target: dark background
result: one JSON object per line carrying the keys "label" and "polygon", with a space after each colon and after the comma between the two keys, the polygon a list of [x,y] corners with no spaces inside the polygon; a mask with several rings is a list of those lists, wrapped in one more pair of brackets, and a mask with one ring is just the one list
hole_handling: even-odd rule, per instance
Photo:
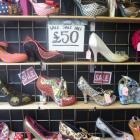
{"label": "dark background", "polygon": [[[0,121],[6,122],[12,130],[17,131],[23,131],[23,120],[25,115],[30,115],[49,130],[58,131],[59,120],[67,121],[73,124],[77,127],[83,127],[92,133],[97,134],[100,132],[95,130],[95,124],[97,117],[101,117],[105,120],[109,122],[115,127],[123,131],[130,131],[128,127],[128,122],[131,117],[135,115],[140,117],[140,111],[138,110],[88,110],[34,110],[31,109],[27,110],[8,110],[0,111]],[[77,65],[65,66],[57,66],[46,66],[47,69],[44,73],[49,76],[54,76],[58,77],[63,76],[66,81],[68,85],[68,91],[70,95],[75,95],[78,100],[83,100],[82,93],[78,90],[77,86],[77,82],[80,76],[84,76],[91,86],[96,87],[101,87],[104,89],[110,89],[114,90],[117,97],[118,97],[118,93],[117,86],[118,82],[122,75],[127,75],[134,79],[138,82],[140,81],[140,69],[139,65],[137,66],[125,65],[120,66],[116,65],[103,66],[105,65],[96,66],[94,70],[111,71],[112,73],[111,85],[98,85],[93,84],[94,73],[90,73],[90,66]],[[2,40],[9,42],[8,52],[23,52],[24,50],[22,45],[24,39],[27,34],[31,36],[42,44],[47,47],[47,26],[47,21],[36,22],[32,21],[11,21],[7,22],[0,22],[0,40]],[[122,50],[126,52],[130,57],[130,61],[135,61],[135,51],[132,47],[131,42],[131,37],[134,32],[135,31],[140,28],[139,24],[127,23],[101,23],[96,23],[96,33],[103,39],[106,44],[113,52]],[[34,81],[26,86],[23,86],[20,81],[17,74],[30,66],[0,66],[0,77],[4,82],[9,84],[13,86],[17,90],[30,94],[34,97],[34,101],[39,101],[39,97],[40,93],[37,89]],[[67,15],[80,15],[79,11],[74,4],[72,0],[62,0],[62,6],[61,13]],[[71,61],[84,60],[85,58],[85,52],[82,53],[64,53],[66,60],[68,57]],[[91,33],[89,29],[89,23],[86,27],[85,36],[85,51],[88,49],[88,40]],[[7,101],[7,98],[0,94],[0,101]],[[40,70],[40,66],[34,66],[34,67],[39,76]],[[98,57],[98,61],[107,61],[100,55]]]}

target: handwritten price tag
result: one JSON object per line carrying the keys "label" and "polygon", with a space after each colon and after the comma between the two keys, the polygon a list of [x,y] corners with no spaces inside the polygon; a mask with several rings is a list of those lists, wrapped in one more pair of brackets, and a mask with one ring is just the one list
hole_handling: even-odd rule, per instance
{"label": "handwritten price tag", "polygon": [[79,25],[53,25],[49,24],[48,26],[49,40],[49,49],[50,51],[55,50],[59,51],[74,52],[83,52],[84,50],[84,40],[85,26]]}
{"label": "handwritten price tag", "polygon": [[33,67],[29,67],[29,68],[25,70],[18,74],[19,78],[20,78],[22,83],[23,83],[24,86],[30,83],[38,78],[38,76],[35,71]]}

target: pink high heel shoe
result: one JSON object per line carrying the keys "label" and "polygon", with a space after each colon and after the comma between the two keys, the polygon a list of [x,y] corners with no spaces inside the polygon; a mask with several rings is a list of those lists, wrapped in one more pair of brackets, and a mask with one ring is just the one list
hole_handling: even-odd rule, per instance
{"label": "pink high heel shoe", "polygon": [[24,125],[24,128],[26,132],[28,139],[28,140],[32,140],[32,135],[34,135],[34,137],[38,140],[63,140],[61,134],[55,133],[56,132],[51,132],[47,130],[42,126],[39,124],[34,120],[30,117],[28,116],[26,116],[24,122],[23,121]]}
{"label": "pink high heel shoe", "polygon": [[59,12],[59,7],[55,7],[49,4],[43,3],[38,3],[33,0],[29,0],[31,4],[32,4],[35,11],[37,15],[42,16],[46,16],[51,14],[55,14]]}
{"label": "pink high heel shoe", "polygon": [[20,4],[22,9],[22,14],[25,15],[29,15],[28,6],[28,0],[20,0]]}

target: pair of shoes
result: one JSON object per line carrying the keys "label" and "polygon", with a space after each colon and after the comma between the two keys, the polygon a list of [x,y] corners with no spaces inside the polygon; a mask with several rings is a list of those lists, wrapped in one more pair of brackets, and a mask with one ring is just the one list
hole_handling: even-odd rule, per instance
{"label": "pair of shoes", "polygon": [[101,2],[103,3],[101,3],[97,1],[93,2],[95,1],[91,1],[90,3],[87,3],[87,1],[83,0],[84,1],[80,0],[74,0],[74,1],[77,5],[79,7],[80,11],[83,16],[92,16],[105,15],[107,12],[108,8],[106,7],[106,3]]}
{"label": "pair of shoes", "polygon": [[128,104],[140,104],[140,87],[138,83],[133,79],[127,76],[121,76],[123,77],[119,80],[118,87],[119,96],[121,104],[127,105]]}
{"label": "pair of shoes", "polygon": [[131,3],[126,0],[127,1],[119,0],[118,1],[118,6],[121,12],[122,16],[127,17],[136,17],[140,16],[140,3],[138,2],[131,2]]}
{"label": "pair of shoes", "polygon": [[26,132],[28,139],[28,140],[32,140],[32,138],[31,134],[35,136],[34,137],[38,140],[63,140],[60,134],[53,132],[51,132],[47,130],[42,126],[35,121],[34,119],[29,116],[25,116],[25,118],[23,124],[24,124],[24,128]]}
{"label": "pair of shoes", "polygon": [[52,98],[55,103],[59,106],[67,106],[72,105],[76,103],[76,97],[74,96],[68,96],[66,81],[62,78],[64,77],[58,78],[56,78],[44,76],[40,75],[38,79],[37,80],[36,85],[38,89],[42,94],[44,97],[45,99],[47,95],[48,96]]}
{"label": "pair of shoes", "polygon": [[118,52],[118,55],[116,52],[115,54],[112,52],[111,51],[106,45],[103,41],[97,34],[93,32],[90,36],[89,41],[89,46],[91,49],[94,55],[94,61],[97,62],[97,54],[100,53],[109,61],[112,62],[122,62],[127,61],[129,57],[124,52],[122,53],[123,52]]}
{"label": "pair of shoes", "polygon": [[8,125],[6,123],[2,122],[0,122],[0,139],[3,140],[8,140],[10,131]]}
{"label": "pair of shoes", "polygon": [[101,138],[97,137],[94,136],[88,133],[88,131],[83,128],[80,128],[80,130],[70,124],[69,123],[60,121],[59,126],[59,133],[61,134],[64,139],[77,140],[101,140]]}
{"label": "pair of shoes", "polygon": [[101,130],[103,137],[105,137],[105,133],[109,134],[113,139],[114,140],[134,140],[134,137],[130,134],[119,130],[113,127],[108,123],[106,122],[102,119],[101,118],[97,118],[96,125],[97,128]]}
{"label": "pair of shoes", "polygon": [[53,14],[58,14],[59,12],[59,4],[55,2],[50,0],[46,0],[46,3],[37,3],[36,0],[29,0],[33,7],[37,15],[41,16],[45,16]]}
{"label": "pair of shoes", "polygon": [[[87,103],[87,95],[90,96],[90,100],[93,100],[99,105],[105,106],[110,105],[114,103],[116,99],[116,97],[117,96],[113,95],[113,91],[111,90],[102,90],[99,92],[92,88],[88,83],[83,77],[84,76],[81,76],[78,81],[78,85],[77,83],[78,88],[82,91],[84,98],[84,103]],[[110,97],[110,101],[108,102],[105,98],[105,94],[109,95]]]}
{"label": "pair of shoes", "polygon": [[139,140],[140,138],[140,120],[137,116],[133,116],[131,120],[130,120],[128,124],[130,129],[131,129],[132,132],[134,136],[135,140]]}
{"label": "pair of shoes", "polygon": [[26,36],[26,38],[25,38],[23,46],[24,46],[24,49],[27,55],[28,55],[29,61],[34,61],[36,60],[45,61],[49,62],[48,61],[50,62],[53,61],[57,62],[55,61],[61,61],[64,56],[63,54],[57,51],[49,51],[44,47],[37,41],[32,39],[30,36]]}
{"label": "pair of shoes", "polygon": [[7,88],[5,84],[4,86],[4,84],[0,79],[0,92],[5,96],[7,96],[8,101],[11,106],[16,106],[25,105],[31,103],[32,99],[30,95],[22,93],[19,92],[10,87],[7,86]]}

